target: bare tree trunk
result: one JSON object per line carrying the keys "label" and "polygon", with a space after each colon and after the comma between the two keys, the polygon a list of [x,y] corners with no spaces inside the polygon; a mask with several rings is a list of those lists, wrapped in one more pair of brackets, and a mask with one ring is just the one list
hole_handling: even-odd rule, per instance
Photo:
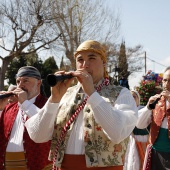
{"label": "bare tree trunk", "polygon": [[9,62],[10,64],[11,59],[8,57],[7,57],[3,59],[2,62],[2,66],[0,68],[0,91],[3,90],[4,90],[4,85],[5,75]]}

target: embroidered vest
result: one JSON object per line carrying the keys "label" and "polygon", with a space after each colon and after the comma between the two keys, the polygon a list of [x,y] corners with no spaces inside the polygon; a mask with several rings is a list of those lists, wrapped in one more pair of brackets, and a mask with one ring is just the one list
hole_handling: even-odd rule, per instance
{"label": "embroidered vest", "polygon": [[[93,115],[93,111],[90,105],[86,104],[83,110],[84,114],[84,143],[85,149],[86,167],[101,167],[112,166],[123,165],[124,161],[124,158],[128,141],[128,139],[126,139],[119,144],[115,144],[111,141],[108,138],[104,133],[102,127],[96,123]],[[70,88],[67,92],[63,98],[59,107],[59,112],[56,120],[56,124],[54,130],[52,142],[51,149],[49,156],[52,161],[55,150],[56,145],[63,127],[77,108],[84,100],[84,94],[79,92],[80,88],[79,84],[75,86]],[[123,87],[117,87],[112,84],[108,85],[109,86],[104,86],[99,93],[103,98],[106,102],[110,102],[113,105],[122,88]],[[75,123],[72,123],[68,131],[66,136],[65,136],[64,140],[61,144],[57,157],[56,164],[57,167],[61,167],[62,162],[67,143],[72,129]]]}
{"label": "embroidered vest", "polygon": [[[49,164],[53,163],[49,161],[48,160],[48,156],[50,148],[51,142],[51,141],[44,143],[36,143],[30,139],[30,138],[26,129],[27,128],[25,128],[23,136],[23,142],[25,155],[27,163],[27,166],[29,170],[41,170],[46,166]],[[5,160],[5,156],[7,145],[9,140],[13,125],[17,115],[19,109],[18,107],[18,103],[12,103],[6,107],[2,113],[2,115],[0,121],[0,170],[4,170],[5,168],[5,164],[4,166]],[[34,103],[37,107],[42,108],[46,102],[47,100],[47,98],[46,98],[41,95],[39,95],[36,99],[35,103]]]}
{"label": "embroidered vest", "polygon": [[149,141],[152,145],[156,140],[158,136],[161,125],[163,120],[165,116],[167,116],[168,124],[168,136],[170,139],[170,104],[167,109],[166,106],[166,101],[164,97],[161,97],[152,113],[152,121],[150,130]]}

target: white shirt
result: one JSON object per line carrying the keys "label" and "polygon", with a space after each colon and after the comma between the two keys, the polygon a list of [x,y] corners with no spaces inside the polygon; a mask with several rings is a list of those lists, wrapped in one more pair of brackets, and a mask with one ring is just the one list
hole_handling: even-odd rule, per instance
{"label": "white shirt", "polygon": [[[87,103],[90,104],[93,110],[95,119],[103,128],[108,136],[115,144],[119,143],[130,135],[136,124],[137,120],[137,109],[136,104],[129,90],[125,88],[123,88],[113,106],[109,103],[104,100],[96,91],[88,98]],[[54,121],[57,114],[59,103],[50,103],[48,100],[45,105],[39,112],[39,113],[30,118],[25,124],[26,127],[30,136],[34,141],[39,143],[44,142],[51,140],[53,132],[54,125]],[[71,133],[66,150],[66,154],[84,154],[84,147],[83,124],[83,112],[81,111],[78,116],[78,118]]]}
{"label": "white shirt", "polygon": [[19,107],[19,111],[18,112],[12,128],[12,130],[9,141],[7,147],[6,151],[9,152],[20,152],[24,151],[23,144],[23,137],[24,127],[24,123],[22,121],[21,109],[24,113],[24,119],[26,120],[27,115],[29,117],[30,117],[37,113],[39,110],[39,108],[33,104],[35,101],[36,97],[35,97],[29,100],[24,101],[22,104],[18,103]]}
{"label": "white shirt", "polygon": [[[137,126],[136,124],[137,128],[138,128],[142,129],[147,127],[151,122],[151,120],[152,110],[149,110],[146,105],[145,107],[139,110],[138,120],[137,122]],[[161,125],[162,128],[168,129],[168,126],[167,117],[165,117]],[[169,102],[167,100],[166,104],[168,107]]]}
{"label": "white shirt", "polygon": [[[123,168],[123,170],[140,170],[141,163],[139,154],[137,146],[136,141],[141,142],[147,142],[148,140],[148,135],[135,135],[132,133],[129,138],[129,141],[128,146],[126,151],[125,160]],[[138,114],[140,114],[139,111],[140,110],[145,107],[143,106],[138,106]]]}

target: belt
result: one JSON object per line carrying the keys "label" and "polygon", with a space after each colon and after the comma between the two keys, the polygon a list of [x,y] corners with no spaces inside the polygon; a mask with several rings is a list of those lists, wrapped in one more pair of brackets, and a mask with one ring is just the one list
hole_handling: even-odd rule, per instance
{"label": "belt", "polygon": [[60,170],[123,170],[123,166],[119,166],[105,167],[95,167],[87,168],[86,165],[85,155],[73,155],[65,154],[63,160],[61,167],[62,168],[57,168]]}
{"label": "belt", "polygon": [[27,166],[24,152],[6,152],[5,161],[5,166],[6,170],[27,170]]}

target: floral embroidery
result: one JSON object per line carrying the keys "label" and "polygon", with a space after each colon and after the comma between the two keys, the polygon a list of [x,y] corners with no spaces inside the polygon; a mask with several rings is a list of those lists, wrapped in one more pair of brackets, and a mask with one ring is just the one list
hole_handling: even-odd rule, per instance
{"label": "floral embroidery", "polygon": [[125,158],[125,155],[122,155],[121,158],[122,158],[122,162],[124,162]]}
{"label": "floral embroidery", "polygon": [[118,165],[119,164],[118,157],[116,154],[115,157],[111,158],[111,156],[108,156],[106,161],[106,159],[102,159],[102,160],[104,164],[105,165],[109,166]]}
{"label": "floral embroidery", "polygon": [[101,126],[97,126],[96,129],[97,131],[101,131],[102,129],[102,127]]}
{"label": "floral embroidery", "polygon": [[88,131],[85,132],[84,141],[87,142],[91,139],[88,137]]}
{"label": "floral embroidery", "polygon": [[[124,156],[125,154],[128,141],[128,139],[126,139],[119,144],[115,144],[108,139],[108,138],[103,131],[101,125],[97,124],[95,121],[93,114],[93,110],[89,104],[87,103],[83,111],[84,113],[84,139],[85,153],[86,163],[87,167],[92,167],[101,166],[99,167],[112,166],[123,165]],[[82,94],[78,93],[80,87],[76,86],[71,88],[70,89],[67,93],[64,99],[65,105],[60,105],[58,116],[56,122],[57,126],[53,133],[53,137],[51,149],[51,154],[54,149],[56,144],[56,142],[55,142],[58,138],[62,128],[65,124],[76,108],[79,103],[85,98]],[[115,86],[111,84],[107,86],[104,86],[100,92],[99,93],[103,98],[106,102],[108,102],[114,106],[114,101],[115,103],[116,97],[114,96],[118,96],[122,88],[123,87],[115,87]],[[59,149],[59,152],[57,158],[59,158],[56,162],[57,167],[60,167],[62,162],[66,146],[73,126],[74,126],[74,122],[70,127],[64,141],[62,143]],[[51,156],[52,158],[52,153]]]}
{"label": "floral embroidery", "polygon": [[114,152],[121,152],[122,150],[122,145],[121,144],[117,144],[115,145],[114,146]]}

